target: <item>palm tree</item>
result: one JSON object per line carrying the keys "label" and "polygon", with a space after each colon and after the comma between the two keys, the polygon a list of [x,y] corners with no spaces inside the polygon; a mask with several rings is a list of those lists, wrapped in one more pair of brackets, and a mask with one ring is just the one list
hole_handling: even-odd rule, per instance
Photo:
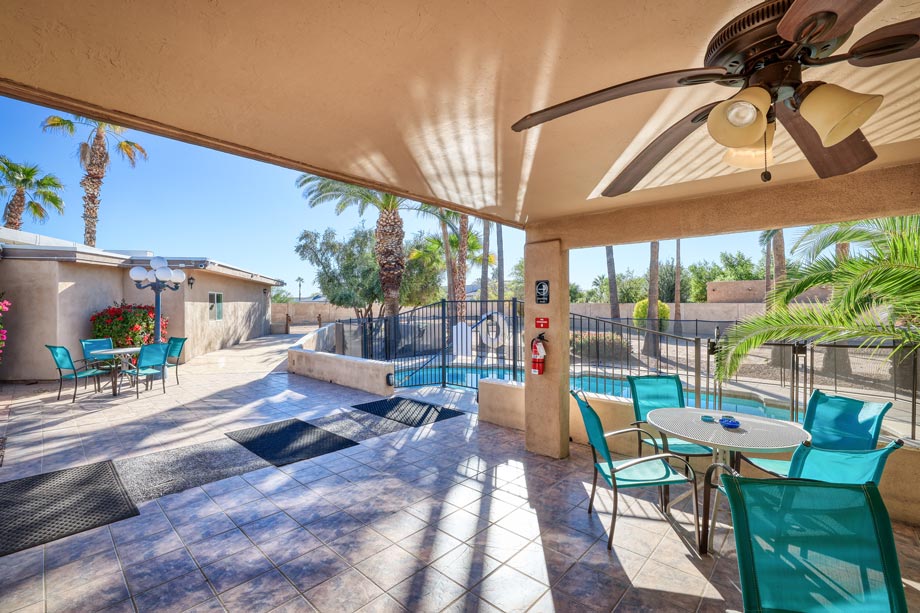
{"label": "palm tree", "polygon": [[84,243],[89,246],[95,246],[102,183],[110,162],[110,145],[114,146],[115,150],[134,168],[138,157],[147,159],[147,152],[140,144],[122,138],[125,128],[111,124],[74,115],[72,119],[66,119],[60,116],[51,115],[41,124],[44,130],[57,131],[74,136],[78,125],[90,128],[87,140],[79,144],[78,153],[81,166],[86,172],[80,184],[84,191]]}
{"label": "palm tree", "polygon": [[[817,230],[806,242],[815,258],[804,267],[799,278],[778,284],[771,296],[772,309],[765,314],[746,319],[731,329],[717,352],[717,376],[724,381],[738,370],[744,357],[755,348],[772,341],[808,340],[812,342],[832,342],[857,339],[865,345],[881,341],[895,341],[898,346],[892,353],[901,363],[920,346],[920,215],[874,219]],[[831,285],[831,300],[826,304],[816,304],[806,309],[790,309],[787,305],[806,290],[817,285]],[[834,256],[820,256],[826,247],[843,242],[858,243],[865,251],[839,260],[836,250]]]}
{"label": "palm tree", "polygon": [[303,281],[305,280],[301,277],[298,277],[294,280],[298,285],[298,302],[302,301],[301,290]]}
{"label": "palm tree", "polygon": [[759,245],[764,248],[765,276],[764,296],[765,306],[767,301],[767,296],[774,286],[771,282],[772,272],[772,256],[773,238],[778,230],[770,229],[761,232],[758,238]]}
{"label": "palm tree", "polygon": [[778,286],[784,282],[787,275],[784,237],[783,228],[775,230],[772,240],[774,268],[774,286]]}
{"label": "palm tree", "polygon": [[[440,237],[435,235],[426,235],[420,247],[412,250],[408,255],[409,260],[419,260],[427,266],[443,266],[445,261],[443,243]],[[467,235],[467,264],[471,266],[494,264],[495,258],[493,254],[488,254],[488,258],[484,257],[483,245],[478,234],[472,232]],[[459,252],[459,237],[455,234],[451,234],[449,238],[449,249],[454,252]]]}
{"label": "palm tree", "polygon": [[41,169],[36,165],[16,164],[4,157],[0,157],[0,197],[5,197],[9,191],[13,193],[5,207],[3,215],[5,227],[20,231],[23,221],[23,214],[27,211],[36,222],[44,222],[49,216],[49,207],[62,214],[64,210],[64,203],[61,197],[63,186],[56,176],[49,174],[41,175]]}
{"label": "palm tree", "polygon": [[681,318],[681,268],[680,245],[680,239],[676,239],[675,267],[674,276],[674,306],[673,319],[678,322]]}
{"label": "palm tree", "polygon": [[311,208],[330,202],[334,204],[336,214],[340,214],[352,206],[356,206],[361,216],[370,207],[377,209],[378,217],[376,224],[374,252],[379,271],[379,276],[384,299],[383,312],[386,317],[395,317],[399,312],[399,293],[405,266],[405,257],[403,246],[405,234],[400,209],[412,208],[408,200],[394,195],[326,178],[303,173],[296,180],[296,187],[303,189],[303,196]]}
{"label": "palm tree", "polygon": [[497,287],[497,297],[498,301],[503,302],[505,297],[504,262],[502,224],[496,223],[496,255],[497,261],[496,265]]}
{"label": "palm tree", "polygon": [[620,308],[618,294],[613,246],[605,246],[607,270],[608,289],[610,305],[610,317],[616,319],[620,319]]}
{"label": "palm tree", "polygon": [[[487,301],[489,297],[489,257],[481,258],[482,262],[480,281],[480,301]],[[482,238],[482,248],[484,253],[488,254],[490,247],[490,231],[491,221],[483,219],[482,222],[483,227]]]}
{"label": "palm tree", "polygon": [[659,292],[659,241],[651,241],[650,248],[649,287],[647,321],[647,326],[648,332],[646,332],[642,350],[644,354],[650,357],[658,357],[659,353],[658,337],[656,333],[658,330],[658,322],[659,314],[658,310]]}
{"label": "palm tree", "polygon": [[458,216],[456,212],[429,204],[420,204],[412,208],[419,214],[434,217],[438,222],[441,236],[443,257],[446,269],[447,284],[447,300],[452,302],[456,300],[455,291],[456,263],[452,255],[453,251],[451,247],[451,230],[456,231],[456,224]]}
{"label": "palm tree", "polygon": [[465,214],[458,214],[458,244],[455,265],[454,291],[456,303],[456,313],[458,319],[463,319],[466,314],[466,284],[469,230],[469,216]]}

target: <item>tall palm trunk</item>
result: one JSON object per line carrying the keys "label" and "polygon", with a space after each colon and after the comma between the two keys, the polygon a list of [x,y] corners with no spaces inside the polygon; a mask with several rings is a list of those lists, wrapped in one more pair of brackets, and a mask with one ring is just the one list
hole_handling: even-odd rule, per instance
{"label": "tall palm trunk", "polygon": [[398,210],[381,210],[376,225],[374,250],[379,269],[379,273],[384,299],[384,316],[395,317],[399,311],[399,293],[402,279],[405,268],[405,257],[403,248],[404,234],[403,223]]}
{"label": "tall palm trunk", "polygon": [[617,286],[615,266],[613,246],[605,246],[608,282],[610,309],[610,317],[616,319],[620,319],[620,306],[618,298],[618,290]]}
{"label": "tall palm trunk", "polygon": [[490,228],[491,222],[487,220],[483,220],[482,251],[482,260],[480,284],[480,300],[487,301],[489,297],[489,260],[490,238]]}
{"label": "tall palm trunk", "polygon": [[84,242],[87,246],[95,247],[96,243],[96,229],[100,204],[100,192],[106,170],[108,166],[109,158],[104,129],[101,125],[96,131],[89,153],[89,159],[86,165],[86,172],[80,184],[84,191],[84,212],[83,217],[85,225]]}
{"label": "tall palm trunk", "polygon": [[[850,360],[849,349],[845,348],[837,348],[832,346],[824,347],[822,366],[822,371],[831,376],[848,376],[852,375],[852,368]],[[849,258],[850,252],[850,243],[845,242],[835,244],[835,253],[838,266]]]}
{"label": "tall palm trunk", "polygon": [[672,320],[674,321],[675,333],[682,334],[682,326],[680,322],[682,318],[681,311],[681,267],[680,244],[680,239],[676,239],[675,267],[674,288],[674,310]]}
{"label": "tall palm trunk", "polygon": [[651,241],[650,247],[649,287],[648,306],[646,325],[648,331],[645,336],[642,353],[652,358],[659,357],[659,338],[657,334],[659,323],[658,303],[659,299],[659,241]]}
{"label": "tall palm trunk", "polygon": [[498,223],[496,226],[496,241],[497,245],[496,262],[497,290],[497,299],[504,302],[505,296],[504,263],[502,224]]}
{"label": "tall palm trunk", "polygon": [[455,300],[455,280],[456,274],[455,265],[450,244],[450,237],[447,225],[442,217],[439,221],[442,238],[443,249],[446,262],[447,290],[447,298],[450,302]]}
{"label": "tall palm trunk", "polygon": [[[786,277],[786,261],[783,228],[778,228],[772,240],[774,268],[774,278],[773,282],[774,288],[780,286]],[[792,356],[791,349],[781,346],[773,346],[771,350],[771,356],[770,361],[772,365],[779,365],[783,367],[787,367],[791,364]],[[768,301],[766,308],[767,311],[771,311],[773,307]],[[785,350],[785,357],[782,355]]]}
{"label": "tall palm trunk", "polygon": [[764,259],[765,261],[765,280],[764,284],[765,294],[764,300],[766,305],[766,298],[772,288],[772,240],[766,243]]}
{"label": "tall palm trunk", "polygon": [[458,231],[458,252],[456,257],[455,298],[457,301],[457,315],[458,319],[464,318],[466,314],[466,282],[468,247],[469,223],[469,216],[464,214],[459,216]]}
{"label": "tall palm trunk", "polygon": [[24,188],[17,188],[6,210],[6,222],[5,227],[15,230],[20,230],[23,223],[23,216],[25,209],[25,192]]}

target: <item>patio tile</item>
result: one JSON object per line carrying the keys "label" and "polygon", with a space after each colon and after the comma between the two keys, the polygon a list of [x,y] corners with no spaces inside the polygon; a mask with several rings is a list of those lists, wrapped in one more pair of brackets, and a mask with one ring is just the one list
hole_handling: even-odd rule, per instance
{"label": "patio tile", "polygon": [[238,586],[224,593],[220,597],[227,610],[231,613],[261,613],[269,611],[298,597],[297,590],[278,571],[273,569]]}
{"label": "patio tile", "polygon": [[[601,594],[597,597],[597,604],[584,603],[574,599],[570,596],[557,590],[553,589],[546,592],[531,608],[528,613],[608,613],[610,610],[610,606],[605,595]],[[600,604],[606,602],[606,606]],[[653,613],[653,609],[647,613]]]}
{"label": "patio tile", "polygon": [[245,582],[271,569],[273,565],[257,548],[252,547],[233,554],[203,568],[202,571],[219,594]]}
{"label": "patio tile", "polygon": [[263,498],[262,493],[257,490],[240,478],[242,485],[231,490],[217,492],[211,494],[212,500],[220,507],[226,511],[240,506]]}
{"label": "patio tile", "polygon": [[161,497],[157,501],[164,511],[169,511],[177,509],[190,504],[202,504],[210,501],[210,499],[202,488],[196,487],[180,492]]}
{"label": "patio tile", "polygon": [[129,598],[129,593],[123,576],[120,570],[99,577],[66,591],[47,591],[46,613],[96,611]]}
{"label": "patio tile", "polygon": [[393,543],[369,527],[363,527],[338,538],[327,544],[330,548],[347,561],[353,565],[390,546]]}
{"label": "patio tile", "polygon": [[43,546],[38,546],[32,548],[4,556],[0,558],[0,576],[5,581],[12,582],[43,572],[44,556]]}
{"label": "patio tile", "polygon": [[66,591],[93,581],[103,576],[116,572],[120,573],[120,565],[114,549],[93,555],[50,570],[45,575],[46,588],[48,593],[56,593]]}
{"label": "patio tile", "polygon": [[461,541],[439,530],[430,527],[419,531],[401,540],[397,544],[412,555],[426,562],[431,562],[459,546]]}
{"label": "patio tile", "polygon": [[501,562],[474,549],[469,545],[464,543],[432,562],[430,566],[438,570],[459,584],[469,589],[478,583],[484,578],[501,566]]}
{"label": "patio tile", "polygon": [[191,522],[208,516],[217,513],[221,512],[220,507],[202,492],[206,500],[191,502],[178,507],[166,510],[166,514],[170,521],[175,525]]}
{"label": "patio tile", "polygon": [[410,611],[422,613],[440,611],[467,592],[464,588],[433,568],[426,567],[388,591],[389,595]]}
{"label": "patio tile", "polygon": [[42,603],[44,596],[44,584],[41,572],[25,577],[3,581],[0,585],[0,611],[9,612],[18,610],[35,603]]}
{"label": "patio tile", "polygon": [[525,611],[548,589],[545,585],[507,566],[503,566],[488,576],[471,591],[504,611]]}
{"label": "patio tile", "polygon": [[649,558],[648,558],[615,544],[612,549],[608,550],[606,544],[606,539],[600,539],[579,559],[580,563],[600,572],[616,576],[624,574],[632,580],[639,573]]}
{"label": "patio tile", "polygon": [[236,526],[232,520],[223,513],[218,513],[175,526],[175,530],[186,544],[190,544],[202,540],[207,539],[227,531],[235,530]]}
{"label": "patio tile", "polygon": [[597,538],[567,527],[559,526],[550,526],[543,531],[534,541],[544,546],[551,548],[577,559],[581,557],[598,540]]}
{"label": "patio tile", "polygon": [[364,526],[364,524],[345,512],[340,512],[305,525],[309,531],[322,540],[327,543],[331,542],[340,537]]}
{"label": "patio tile", "polygon": [[260,494],[259,498],[249,502],[227,509],[224,513],[228,516],[239,526],[279,512],[281,509],[269,500],[264,498]]}
{"label": "patio tile", "polygon": [[138,594],[178,577],[185,575],[197,569],[197,565],[186,549],[178,549],[161,556],[136,565],[125,567],[124,572],[128,586],[132,594]]}
{"label": "patio tile", "polygon": [[298,487],[302,485],[293,478],[274,467],[270,467],[242,475],[244,479],[257,490],[264,494],[276,493],[292,487]]}
{"label": "patio tile", "polygon": [[253,546],[251,542],[238,528],[204,540],[189,545],[190,551],[199,564],[203,566]]}
{"label": "patio tile", "polygon": [[322,500],[321,496],[306,487],[300,486],[283,489],[282,491],[270,494],[267,497],[280,508],[285,510],[309,505]]}
{"label": "patio tile", "polygon": [[305,593],[307,599],[320,613],[351,613],[366,605],[383,593],[381,589],[355,569],[351,569],[324,582]]}
{"label": "patio tile", "polygon": [[461,509],[431,524],[438,529],[449,534],[462,541],[468,540],[489,526],[489,522],[465,510]]}
{"label": "patio tile", "polygon": [[285,511],[300,524],[306,526],[327,517],[341,513],[341,509],[335,505],[323,499],[321,499],[308,505],[297,507],[289,508]]}
{"label": "patio tile", "polygon": [[388,590],[397,584],[418,571],[425,566],[425,563],[396,545],[392,545],[357,564],[356,568],[384,590]]}
{"label": "patio tile", "polygon": [[214,593],[205,578],[200,571],[196,570],[145,592],[134,597],[138,613],[154,612],[159,613],[167,613],[183,611],[214,598]]}
{"label": "patio tile", "polygon": [[215,597],[192,607],[183,613],[224,613],[226,610],[221,603],[218,598]]}
{"label": "patio tile", "polygon": [[281,566],[280,569],[300,591],[305,592],[332,577],[350,568],[347,562],[326,546],[321,546],[316,549]]}
{"label": "patio tile", "polygon": [[259,543],[260,550],[271,559],[273,563],[279,566],[311,551],[322,545],[320,540],[304,528],[298,528],[273,539]]}
{"label": "patio tile", "polygon": [[271,610],[270,613],[316,613],[316,609],[305,598],[299,596],[291,600],[290,600],[276,608]]}
{"label": "patio tile", "polygon": [[395,600],[387,594],[383,594],[357,611],[360,613],[403,613],[407,610]]}
{"label": "patio tile", "polygon": [[117,551],[123,565],[128,566],[156,557],[182,547],[184,545],[175,530],[169,530],[145,537],[117,546]]}
{"label": "patio tile", "polygon": [[171,523],[163,512],[158,509],[154,512],[146,513],[111,524],[109,528],[116,544],[120,545],[141,538],[162,532],[171,528]]}
{"label": "patio tile", "polygon": [[300,527],[298,523],[283,512],[279,512],[262,518],[250,523],[244,524],[241,528],[246,535],[257,544],[270,540]]}
{"label": "patio tile", "polygon": [[220,495],[242,488],[248,485],[246,481],[241,476],[234,476],[207,484],[201,486],[203,491],[213,498]]}
{"label": "patio tile", "polygon": [[475,549],[501,561],[505,562],[529,544],[528,540],[497,525],[493,525],[480,532],[473,538],[468,541]]}
{"label": "patio tile", "polygon": [[609,609],[613,607],[631,584],[630,579],[623,574],[612,575],[600,572],[584,564],[575,563],[553,587],[553,594],[561,593],[583,604]]}
{"label": "patio tile", "polygon": [[377,520],[370,524],[373,529],[392,541],[398,541],[410,535],[427,526],[426,522],[404,510],[390,514],[381,519]]}
{"label": "patio tile", "polygon": [[543,547],[536,543],[531,543],[510,559],[507,565],[521,572],[546,585],[553,585],[561,578],[576,561],[576,559],[547,547]]}

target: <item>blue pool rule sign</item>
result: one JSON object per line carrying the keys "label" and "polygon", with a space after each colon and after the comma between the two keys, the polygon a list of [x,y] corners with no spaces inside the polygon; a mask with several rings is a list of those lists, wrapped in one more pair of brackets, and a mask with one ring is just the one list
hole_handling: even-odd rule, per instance
{"label": "blue pool rule sign", "polygon": [[550,288],[548,280],[539,280],[535,282],[535,288],[536,304],[549,304]]}

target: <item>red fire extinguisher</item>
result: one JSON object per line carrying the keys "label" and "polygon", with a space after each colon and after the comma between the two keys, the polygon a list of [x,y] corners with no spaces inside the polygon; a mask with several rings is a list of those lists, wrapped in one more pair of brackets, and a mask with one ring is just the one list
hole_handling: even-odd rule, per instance
{"label": "red fire extinguisher", "polygon": [[540,333],[537,337],[533,338],[531,343],[532,351],[532,364],[531,373],[535,375],[543,375],[544,373],[546,351],[544,345],[544,343],[548,342],[544,334],[546,333]]}

